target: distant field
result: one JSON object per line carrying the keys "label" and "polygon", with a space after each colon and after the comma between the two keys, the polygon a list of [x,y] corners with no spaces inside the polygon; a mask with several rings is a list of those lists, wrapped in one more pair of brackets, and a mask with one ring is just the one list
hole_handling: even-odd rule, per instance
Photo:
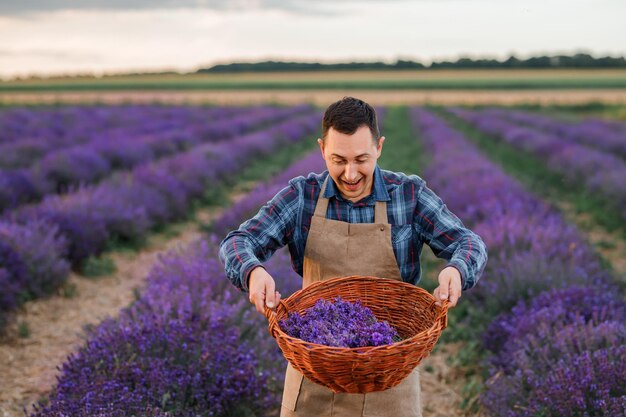
{"label": "distant field", "polygon": [[111,76],[99,78],[54,78],[42,80],[16,81],[0,82],[0,92],[78,91],[127,90],[309,90],[332,89],[357,90],[536,90],[626,89],[626,70],[424,70],[420,71],[364,71],[358,72],[340,71],[330,72],[264,73],[185,75]]}
{"label": "distant field", "polygon": [[346,95],[354,96],[376,105],[422,105],[426,104],[441,105],[514,105],[599,106],[601,112],[605,112],[604,105],[614,106],[619,113],[613,116],[625,118],[626,114],[621,109],[626,103],[626,89],[579,89],[473,90],[422,90],[326,89],[310,90],[304,89],[258,90],[191,90],[187,89],[175,90],[113,90],[95,89],[97,90],[15,91],[0,91],[0,107],[18,105],[32,105],[87,104],[92,103],[103,104],[136,103],[189,104],[235,105],[264,104],[268,103],[285,104],[311,103],[324,108],[330,103]]}

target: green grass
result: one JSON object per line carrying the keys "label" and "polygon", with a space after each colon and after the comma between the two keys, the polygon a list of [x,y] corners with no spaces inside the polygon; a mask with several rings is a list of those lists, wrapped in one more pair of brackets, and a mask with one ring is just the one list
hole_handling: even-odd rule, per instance
{"label": "green grass", "polygon": [[591,117],[612,119],[626,121],[626,105],[622,104],[618,104],[606,103],[598,101],[593,101],[585,103],[568,105],[549,104],[551,105],[536,104],[518,105],[514,107],[521,110],[525,110],[537,112],[545,116],[553,116],[573,120]]}
{"label": "green grass", "polygon": [[407,107],[402,106],[389,107],[381,128],[381,134],[386,138],[384,143],[382,152],[378,162],[379,166],[384,169],[403,172],[406,174],[418,174],[423,166],[424,160],[424,155],[423,150],[411,129]]}
{"label": "green grass", "polygon": [[407,77],[405,73],[394,74],[387,71],[379,72],[349,72],[341,74],[313,73],[297,76],[290,73],[261,74],[227,75],[205,75],[149,76],[89,78],[69,78],[0,82],[0,92],[83,91],[159,90],[295,90],[341,89],[376,90],[420,90],[443,89],[494,90],[511,89],[518,90],[541,89],[619,89],[626,88],[626,71],[596,72],[590,70],[568,71],[495,71],[492,76],[485,76],[490,71],[416,71]]}
{"label": "green grass", "polygon": [[433,110],[445,118],[451,126],[461,132],[478,146],[490,159],[499,164],[506,173],[520,180],[529,190],[543,198],[554,203],[563,201],[571,203],[576,213],[589,213],[596,223],[611,233],[617,231],[626,241],[626,228],[617,207],[597,194],[591,193],[582,186],[566,183],[561,175],[550,170],[544,161],[529,154],[522,152],[499,140],[479,131],[460,119],[440,108],[433,108]]}
{"label": "green grass", "polygon": [[181,234],[183,230],[182,223],[173,223],[171,224],[164,224],[156,226],[153,230],[154,232],[159,234],[167,238],[175,238]]}
{"label": "green grass", "polygon": [[107,257],[96,257],[92,256],[86,260],[82,266],[81,272],[84,277],[94,278],[113,274],[116,270],[116,266],[113,260]]}
{"label": "green grass", "polygon": [[30,337],[31,333],[28,323],[27,323],[23,321],[18,324],[18,337],[24,339]]}
{"label": "green grass", "polygon": [[60,295],[65,298],[73,298],[79,293],[75,284],[70,282],[65,282],[61,288],[60,289]]}
{"label": "green grass", "polygon": [[144,236],[140,238],[134,239],[123,239],[117,236],[113,236],[107,241],[105,251],[113,251],[131,254],[137,254],[142,248],[146,246],[148,241],[148,237]]}

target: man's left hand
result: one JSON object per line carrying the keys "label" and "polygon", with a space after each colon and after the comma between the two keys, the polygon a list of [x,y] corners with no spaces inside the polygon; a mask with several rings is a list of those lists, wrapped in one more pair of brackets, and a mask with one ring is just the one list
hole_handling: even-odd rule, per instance
{"label": "man's left hand", "polygon": [[438,277],[439,286],[434,290],[433,294],[436,300],[437,300],[436,305],[442,306],[441,302],[444,300],[449,300],[448,307],[455,307],[458,301],[461,296],[462,288],[460,272],[455,267],[448,266],[441,271]]}

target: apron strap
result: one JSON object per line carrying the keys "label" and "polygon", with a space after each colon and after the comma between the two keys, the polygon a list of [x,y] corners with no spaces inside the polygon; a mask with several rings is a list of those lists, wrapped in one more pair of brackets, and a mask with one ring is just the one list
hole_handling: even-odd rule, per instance
{"label": "apron strap", "polygon": [[387,207],[387,202],[385,201],[376,201],[375,206],[375,223],[378,224],[388,224]]}
{"label": "apron strap", "polygon": [[329,199],[323,197],[326,187],[330,175],[328,175],[324,181],[317,201],[315,210],[314,215],[319,217],[326,218],[327,211]]}
{"label": "apron strap", "polygon": [[[329,199],[323,197],[327,184],[330,174],[325,179],[323,183],[317,201],[314,216],[318,216],[326,219],[327,208],[328,208]],[[387,207],[387,201],[376,201],[375,206],[375,218],[374,222],[377,224],[388,224]]]}

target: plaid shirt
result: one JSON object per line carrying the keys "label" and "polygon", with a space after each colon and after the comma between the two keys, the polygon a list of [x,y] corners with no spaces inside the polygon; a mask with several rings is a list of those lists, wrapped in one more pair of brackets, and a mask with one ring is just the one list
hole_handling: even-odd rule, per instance
{"label": "plaid shirt", "polygon": [[[352,223],[374,223],[375,201],[387,201],[387,214],[391,229],[392,245],[402,278],[406,282],[416,285],[421,278],[420,255],[424,242],[429,245],[437,257],[447,260],[449,265],[460,271],[464,290],[471,288],[476,284],[485,266],[487,258],[486,248],[481,238],[467,228],[426,185],[424,180],[417,176],[383,170],[376,166],[374,173],[373,193],[354,204],[340,195],[331,177],[328,182],[324,196],[330,199],[326,218]],[[220,244],[219,256],[225,266],[226,275],[239,290],[247,291],[247,277],[250,272],[269,258],[279,248],[288,245],[294,270],[302,277],[305,245],[316,203],[323,183],[328,174],[327,170],[321,174],[310,173],[306,178],[301,176],[293,179],[251,219],[246,221],[236,230],[229,233]]]}

